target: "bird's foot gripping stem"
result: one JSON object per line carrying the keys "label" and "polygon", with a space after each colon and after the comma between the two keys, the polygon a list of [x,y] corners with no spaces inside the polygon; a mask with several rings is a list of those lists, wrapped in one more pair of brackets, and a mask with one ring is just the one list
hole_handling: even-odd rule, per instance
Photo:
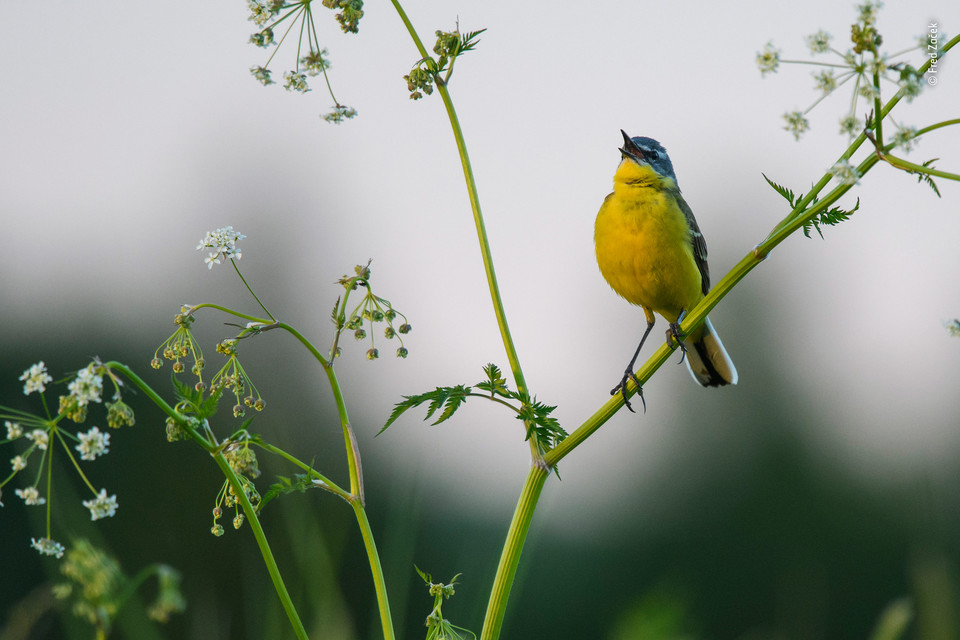
{"label": "bird's foot gripping stem", "polygon": [[644,412],[646,411],[646,405],[642,386],[632,370],[632,368],[628,368],[625,372],[621,382],[611,390],[610,395],[616,395],[619,391],[623,398],[625,406],[632,412],[636,413],[632,407],[627,395],[627,384],[628,380],[632,380],[635,384],[637,388],[637,393],[641,400]]}
{"label": "bird's foot gripping stem", "polygon": [[679,347],[682,353],[681,359],[677,364],[682,364],[685,358],[687,349],[683,341],[687,336],[681,332],[680,324],[686,312],[683,312],[676,322],[670,323],[668,330],[666,332],[666,344],[672,349]]}

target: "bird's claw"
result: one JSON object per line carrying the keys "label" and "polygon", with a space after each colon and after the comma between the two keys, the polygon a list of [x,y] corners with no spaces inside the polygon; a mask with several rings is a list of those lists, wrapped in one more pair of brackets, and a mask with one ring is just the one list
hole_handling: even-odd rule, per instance
{"label": "bird's claw", "polygon": [[[670,323],[668,330],[666,332],[666,341],[668,346],[672,349],[680,348],[681,352],[681,359],[677,364],[682,364],[685,358],[687,349],[683,341],[686,336],[681,332],[679,322]],[[673,346],[675,342],[677,346]]]}
{"label": "bird's claw", "polygon": [[631,412],[636,413],[632,407],[627,395],[627,381],[632,380],[637,387],[637,393],[641,400],[644,412],[646,411],[646,406],[642,386],[632,371],[628,369],[625,373],[620,383],[610,391],[610,395],[616,395],[619,391],[623,398],[626,408]]}

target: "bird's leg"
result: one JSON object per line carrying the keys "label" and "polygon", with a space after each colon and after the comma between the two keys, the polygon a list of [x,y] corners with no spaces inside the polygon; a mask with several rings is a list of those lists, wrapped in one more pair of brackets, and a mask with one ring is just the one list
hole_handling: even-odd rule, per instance
{"label": "bird's leg", "polygon": [[682,351],[681,359],[678,364],[682,364],[685,358],[687,349],[682,340],[686,337],[681,331],[680,325],[686,314],[686,310],[682,310],[675,322],[670,323],[668,330],[666,332],[666,340],[667,344],[671,349],[675,349],[673,342],[674,340]]}
{"label": "bird's leg", "polygon": [[630,411],[635,413],[627,397],[627,381],[631,380],[635,383],[645,412],[646,408],[642,387],[634,372],[634,367],[644,343],[654,325],[654,320],[651,313],[647,315],[647,327],[636,350],[627,366],[622,379],[620,383],[610,391],[610,395],[614,395],[619,391],[622,395],[625,405]]}

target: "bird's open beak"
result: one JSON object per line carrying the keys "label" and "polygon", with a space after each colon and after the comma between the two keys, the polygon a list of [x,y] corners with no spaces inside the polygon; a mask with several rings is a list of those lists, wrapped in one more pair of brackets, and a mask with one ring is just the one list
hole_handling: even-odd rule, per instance
{"label": "bird's open beak", "polygon": [[624,146],[620,150],[623,157],[627,157],[640,164],[647,164],[643,159],[642,150],[636,145],[625,131],[621,130],[624,141]]}

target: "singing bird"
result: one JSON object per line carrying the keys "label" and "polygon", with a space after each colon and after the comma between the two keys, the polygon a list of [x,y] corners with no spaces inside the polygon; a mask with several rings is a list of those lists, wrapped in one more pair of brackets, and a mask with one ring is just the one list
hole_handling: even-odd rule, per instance
{"label": "singing bird", "polygon": [[618,385],[611,391],[611,395],[621,392],[627,408],[633,411],[627,397],[626,385],[629,378],[633,380],[644,403],[642,389],[634,373],[634,366],[644,343],[655,323],[655,312],[668,321],[667,341],[671,346],[678,344],[684,352],[688,367],[695,380],[703,386],[719,386],[737,383],[737,371],[708,318],[688,336],[681,335],[679,325],[685,314],[704,298],[710,287],[706,244],[691,210],[681,194],[671,161],[661,143],[649,137],[631,137],[621,129],[624,145],[620,150],[621,160],[614,176],[613,192],[606,197],[597,215],[595,226],[595,244],[597,261],[602,275],[617,294],[643,309],[647,324],[645,332]]}

